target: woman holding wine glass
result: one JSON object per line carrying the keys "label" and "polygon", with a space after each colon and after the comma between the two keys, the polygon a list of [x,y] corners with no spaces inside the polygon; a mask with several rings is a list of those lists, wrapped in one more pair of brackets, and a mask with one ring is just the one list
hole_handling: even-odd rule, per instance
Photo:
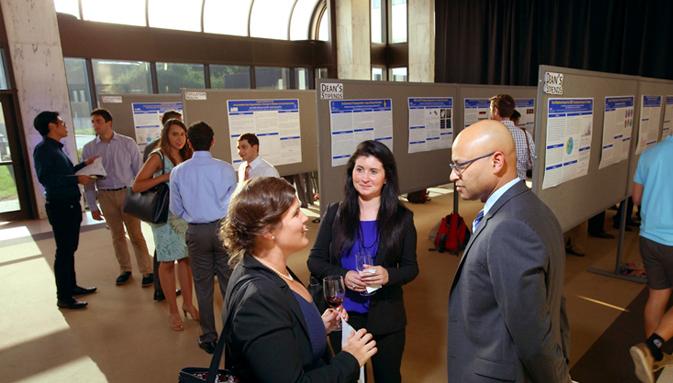
{"label": "woman holding wine glass", "polygon": [[[322,220],[317,238],[308,260],[308,267],[314,277],[321,279],[335,274],[344,277],[346,291],[343,305],[349,316],[349,323],[356,329],[365,328],[373,334],[377,343],[378,353],[371,359],[376,383],[390,383],[401,382],[400,369],[405,340],[406,317],[404,308],[402,285],[411,281],[419,274],[416,258],[416,233],[412,212],[398,201],[399,192],[397,171],[393,154],[385,145],[375,141],[363,141],[348,161],[344,201],[329,206]],[[336,352],[340,345],[339,337],[330,335],[332,347]]]}
{"label": "woman holding wine glass", "polygon": [[377,351],[372,335],[363,330],[354,333],[347,341],[342,350],[330,359],[326,343],[326,334],[335,329],[341,318],[335,309],[328,309],[321,315],[313,302],[310,293],[287,266],[288,257],[307,246],[306,225],[307,217],[301,212],[295,189],[282,178],[260,177],[245,183],[238,195],[232,200],[227,217],[222,227],[221,234],[230,254],[230,264],[235,267],[228,284],[223,313],[224,330],[223,334],[226,344],[225,366],[244,382],[354,382],[360,369]]}

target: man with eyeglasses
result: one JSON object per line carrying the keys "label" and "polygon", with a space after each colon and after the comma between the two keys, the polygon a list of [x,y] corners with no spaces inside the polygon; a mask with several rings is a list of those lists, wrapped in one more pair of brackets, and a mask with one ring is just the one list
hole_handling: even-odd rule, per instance
{"label": "man with eyeglasses", "polygon": [[484,120],[470,126],[459,134],[453,144],[450,180],[456,183],[456,190],[464,200],[481,200],[485,204],[473,224],[473,234],[466,247],[453,280],[449,296],[448,349],[447,355],[448,381],[570,382],[567,348],[569,334],[564,306],[563,287],[565,253],[560,225],[551,211],[517,176],[515,144],[508,129],[498,121]]}

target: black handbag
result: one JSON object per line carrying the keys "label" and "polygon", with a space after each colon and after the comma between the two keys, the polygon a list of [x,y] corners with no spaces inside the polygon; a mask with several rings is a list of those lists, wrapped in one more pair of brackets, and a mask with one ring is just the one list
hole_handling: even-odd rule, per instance
{"label": "black handbag", "polygon": [[[169,207],[169,187],[168,183],[161,183],[146,191],[142,192],[133,192],[129,187],[123,206],[123,212],[127,213],[136,217],[143,221],[151,223],[159,224],[167,222]],[[162,175],[165,174],[164,156],[159,150],[158,153],[162,162]]]}
{"label": "black handbag", "polygon": [[210,366],[208,368],[196,367],[186,367],[181,369],[179,373],[179,383],[212,383],[216,382],[223,383],[240,383],[239,379],[238,379],[227,370],[221,369],[218,368],[221,360],[225,343],[225,339],[224,334],[222,334],[216,346]]}

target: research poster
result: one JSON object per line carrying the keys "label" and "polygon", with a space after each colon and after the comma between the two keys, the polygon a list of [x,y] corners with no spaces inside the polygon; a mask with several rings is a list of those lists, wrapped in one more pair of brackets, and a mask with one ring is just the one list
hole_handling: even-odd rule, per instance
{"label": "research poster", "polygon": [[332,167],[345,165],[359,143],[368,140],[378,140],[393,150],[393,126],[392,99],[354,99],[350,100],[330,100],[331,159]]}
{"label": "research poster", "polygon": [[408,111],[409,117],[408,126],[409,132],[408,153],[414,153],[430,151],[440,149],[446,149],[451,146],[453,137],[453,111],[452,107],[453,97],[408,97]]}
{"label": "research poster", "polygon": [[532,98],[528,99],[515,99],[515,108],[521,115],[519,123],[519,127],[523,128],[529,132],[530,134],[534,136],[535,118],[535,99]]}
{"label": "research poster", "polygon": [[669,135],[673,135],[673,96],[665,96],[665,104],[664,119],[662,133],[662,139]]}
{"label": "research poster", "polygon": [[298,99],[253,99],[251,100],[227,100],[227,107],[230,137],[230,146],[232,162],[236,170],[242,162],[237,152],[237,140],[243,133],[254,133],[260,140],[260,156],[275,166],[302,162],[300,119],[300,107]]}
{"label": "research poster", "polygon": [[641,153],[650,146],[656,144],[658,137],[660,127],[661,107],[662,96],[653,96],[643,95],[641,102],[639,130],[637,150],[637,154]]}
{"label": "research poster", "polygon": [[490,113],[490,101],[488,98],[484,99],[474,98],[464,98],[464,127],[467,127],[481,120],[489,119]]}
{"label": "research poster", "polygon": [[165,111],[175,110],[183,114],[183,107],[182,102],[138,102],[132,104],[133,121],[136,140],[141,152],[144,151],[145,146],[160,137],[162,127],[161,124],[161,116]]}
{"label": "research poster", "polygon": [[548,103],[545,156],[545,169],[542,188],[546,189],[587,174],[590,156],[593,124],[593,98],[549,98]]}
{"label": "research poster", "polygon": [[599,169],[618,163],[627,159],[629,154],[634,116],[634,110],[635,96],[623,96],[621,97],[606,97],[604,114],[601,159],[599,165]]}

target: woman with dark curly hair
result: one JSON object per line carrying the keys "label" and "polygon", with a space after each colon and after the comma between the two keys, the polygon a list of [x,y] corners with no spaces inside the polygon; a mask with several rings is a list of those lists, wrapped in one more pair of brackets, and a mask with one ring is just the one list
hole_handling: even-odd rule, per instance
{"label": "woman with dark curly hair", "polygon": [[283,179],[272,177],[261,177],[247,182],[231,203],[221,233],[230,254],[230,264],[235,267],[228,284],[223,315],[227,368],[244,382],[352,382],[357,379],[358,370],[377,351],[372,336],[363,329],[352,334],[339,353],[330,359],[326,343],[326,333],[335,330],[341,318],[336,310],[328,309],[321,316],[308,291],[287,266],[288,257],[308,246],[306,222],[308,218],[301,212],[295,189]]}

